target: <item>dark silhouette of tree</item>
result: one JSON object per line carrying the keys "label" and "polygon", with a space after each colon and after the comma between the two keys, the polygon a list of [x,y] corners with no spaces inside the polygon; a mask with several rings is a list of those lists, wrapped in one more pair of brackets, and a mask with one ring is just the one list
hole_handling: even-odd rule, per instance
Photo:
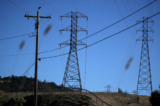
{"label": "dark silhouette of tree", "polygon": [[[21,91],[19,92],[23,91],[25,92],[26,91],[33,91],[34,89],[34,78],[28,78],[25,76],[19,76],[19,77],[12,75],[11,77],[7,77],[1,78],[2,81],[6,81],[4,83],[0,83],[0,90],[7,92],[17,92]],[[47,88],[54,89],[52,88],[56,87],[58,86],[53,82],[47,82],[45,79],[44,82],[38,81],[38,88],[39,90],[44,89],[49,89]]]}
{"label": "dark silhouette of tree", "polygon": [[157,90],[155,90],[155,91],[151,93],[151,98],[150,96],[149,100],[152,105],[153,106],[160,106],[160,92]]}

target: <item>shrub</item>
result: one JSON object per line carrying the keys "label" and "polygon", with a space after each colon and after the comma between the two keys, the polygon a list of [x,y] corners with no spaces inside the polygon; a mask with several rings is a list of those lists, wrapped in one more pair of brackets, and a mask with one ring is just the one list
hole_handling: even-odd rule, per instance
{"label": "shrub", "polygon": [[3,92],[0,92],[0,106],[4,103],[8,101],[7,100],[8,96],[3,94]]}
{"label": "shrub", "polygon": [[155,90],[155,91],[151,93],[151,98],[150,96],[149,100],[152,105],[153,106],[160,106],[160,92],[157,91],[159,90]]}

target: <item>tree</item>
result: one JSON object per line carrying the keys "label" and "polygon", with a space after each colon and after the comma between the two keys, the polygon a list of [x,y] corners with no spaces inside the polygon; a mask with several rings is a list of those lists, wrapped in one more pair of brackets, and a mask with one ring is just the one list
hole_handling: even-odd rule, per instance
{"label": "tree", "polygon": [[149,100],[152,105],[153,106],[160,106],[160,92],[157,91],[159,90],[155,90],[155,91],[151,93],[151,98],[150,96]]}
{"label": "tree", "polygon": [[15,78],[14,75],[11,75],[11,78]]}
{"label": "tree", "polygon": [[13,98],[12,97],[10,105],[13,106],[23,106],[23,103],[26,103],[26,100],[23,98],[15,98],[17,99]]}
{"label": "tree", "polygon": [[119,87],[118,89],[118,93],[123,93],[123,92]]}

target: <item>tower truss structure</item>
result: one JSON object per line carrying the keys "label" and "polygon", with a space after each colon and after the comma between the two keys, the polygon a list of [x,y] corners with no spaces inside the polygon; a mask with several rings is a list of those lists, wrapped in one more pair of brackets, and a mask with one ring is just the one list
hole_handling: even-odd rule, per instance
{"label": "tower truss structure", "polygon": [[137,92],[139,93],[143,91],[147,91],[149,93],[153,92],[152,91],[152,83],[151,74],[150,61],[149,52],[148,41],[153,41],[153,39],[152,38],[148,36],[148,32],[155,32],[149,27],[149,23],[153,23],[154,21],[150,19],[147,18],[149,17],[144,17],[138,21],[136,22],[143,22],[143,26],[138,30],[136,31],[140,31],[142,32],[142,36],[138,39],[136,40],[138,41],[142,41],[141,54],[140,60],[139,71],[137,86]]}
{"label": "tower truss structure", "polygon": [[60,30],[59,30],[62,34],[62,31],[68,31],[72,32],[70,34],[70,42],[67,41],[60,44],[60,46],[63,45],[70,45],[70,48],[68,57],[67,61],[64,75],[62,84],[64,87],[73,88],[78,88],[82,89],[80,73],[78,59],[77,49],[77,45],[86,45],[86,44],[82,42],[77,40],[77,32],[82,31],[84,31],[88,33],[89,32],[85,29],[78,26],[78,18],[87,18],[88,21],[88,17],[83,14],[79,12],[72,12],[71,10],[71,12],[62,16],[60,16],[62,21],[63,16],[64,17],[71,18],[71,24],[70,26]]}

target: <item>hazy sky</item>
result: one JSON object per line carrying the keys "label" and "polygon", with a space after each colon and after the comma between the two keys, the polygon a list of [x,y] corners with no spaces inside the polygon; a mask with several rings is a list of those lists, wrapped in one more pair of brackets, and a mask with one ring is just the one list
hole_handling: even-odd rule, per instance
{"label": "hazy sky", "polygon": [[[71,25],[70,18],[65,18],[61,21],[59,16],[68,13],[72,11],[78,11],[88,16],[88,23],[86,19],[80,18],[78,20],[78,25],[88,30],[88,36],[104,28],[137,10],[145,5],[150,2],[155,0],[0,0],[0,39],[36,32],[35,27],[35,21],[33,18],[27,19],[24,15],[29,13],[29,15],[37,15],[37,11],[39,6],[41,6],[40,13],[41,16],[46,16],[51,15],[51,19],[40,19],[39,52],[55,49],[59,47],[58,43],[68,40],[70,37],[70,32],[65,32],[61,35],[58,30],[66,27]],[[118,87],[125,91],[131,92],[137,89],[137,84],[142,42],[136,42],[136,39],[142,36],[142,32],[136,32],[136,30],[143,26],[140,23],[139,25],[97,44],[88,48],[87,51],[87,66],[86,74],[85,89],[92,91],[104,91],[107,89],[103,88],[107,85],[111,85],[111,91],[116,92]],[[30,37],[28,35],[22,37],[0,41],[0,74],[2,77],[14,75],[16,76],[20,76],[34,63],[35,59],[35,37]],[[153,90],[158,89],[160,82],[160,56],[157,54],[160,54],[160,15],[153,17],[154,23],[149,25],[154,31],[154,33],[149,33],[149,36],[153,38],[154,42],[149,42],[151,71],[152,78]],[[62,83],[68,55],[64,56],[42,60],[39,62],[38,79],[42,81],[45,79],[50,82],[54,81],[58,86]],[[87,45],[95,42],[117,32],[134,24],[140,19],[144,16],[150,16],[160,11],[160,2],[159,0],[154,3],[141,11],[135,14],[123,21],[87,39]],[[83,50],[79,51],[78,52],[81,79],[82,83],[82,87],[84,88],[85,66],[85,56],[86,52],[84,48]],[[69,47],[67,47],[62,49],[47,53],[39,54],[39,57],[47,57],[69,52]],[[25,74],[28,77],[34,77],[34,66]],[[86,32],[78,32],[78,40],[86,37]],[[52,29],[45,37],[44,32],[48,25],[52,25]],[[133,60],[128,70],[124,70],[128,61],[132,56]],[[20,50],[20,45],[24,40],[24,47]],[[29,55],[8,56],[4,55],[16,55],[18,54],[27,54]],[[78,46],[79,49],[84,46]],[[86,43],[86,39],[82,41]],[[147,94],[145,91],[143,94]]]}

